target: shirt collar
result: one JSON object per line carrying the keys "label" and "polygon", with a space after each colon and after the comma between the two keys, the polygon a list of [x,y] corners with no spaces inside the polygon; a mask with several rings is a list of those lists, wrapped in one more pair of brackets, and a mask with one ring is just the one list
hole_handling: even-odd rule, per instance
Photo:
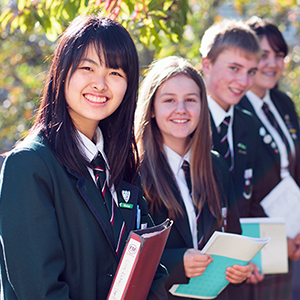
{"label": "shirt collar", "polygon": [[79,135],[79,149],[82,154],[87,160],[89,162],[91,162],[98,154],[98,152],[100,152],[106,161],[106,158],[104,152],[104,141],[102,133],[99,127],[97,127],[97,128],[94,135],[94,139],[97,143],[95,144],[87,137],[84,134],[77,130],[77,131]]}
{"label": "shirt collar", "polygon": [[260,110],[262,107],[264,102],[268,104],[269,106],[273,104],[272,103],[270,96],[270,89],[266,90],[265,96],[262,99],[256,95],[253,91],[250,90],[246,92],[246,95],[252,105],[256,111]]}
{"label": "shirt collar", "polygon": [[191,153],[190,149],[189,151],[182,157],[170,148],[164,144],[164,150],[167,157],[167,159],[172,171],[174,174],[178,174],[178,173],[181,168],[183,161],[185,160],[190,163]]}
{"label": "shirt collar", "polygon": [[218,128],[223,121],[226,116],[230,116],[230,121],[229,126],[231,126],[233,119],[234,105],[231,105],[228,111],[226,112],[209,94],[207,97],[209,109],[210,111],[216,127]]}

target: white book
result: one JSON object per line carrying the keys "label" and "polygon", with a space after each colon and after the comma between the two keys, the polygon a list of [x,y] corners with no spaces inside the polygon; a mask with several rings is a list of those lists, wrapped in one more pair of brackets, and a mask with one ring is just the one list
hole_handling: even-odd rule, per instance
{"label": "white book", "polygon": [[267,216],[272,217],[281,217],[285,219],[286,225],[286,233],[289,238],[294,239],[300,232],[300,189],[299,187],[291,176],[288,176],[281,180],[281,181],[260,203],[264,210]]}
{"label": "white book", "polygon": [[285,225],[285,220],[282,218],[241,218],[240,221],[242,228],[242,234],[247,236],[264,238],[265,237],[270,237],[269,243],[251,260],[254,264],[258,266],[263,274],[274,274],[287,273],[288,271],[287,239]]}

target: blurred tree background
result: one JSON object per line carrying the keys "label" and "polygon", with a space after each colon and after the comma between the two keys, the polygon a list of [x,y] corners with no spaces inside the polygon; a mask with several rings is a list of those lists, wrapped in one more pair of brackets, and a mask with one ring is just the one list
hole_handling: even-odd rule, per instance
{"label": "blurred tree background", "polygon": [[259,0],[255,1],[245,0],[165,0],[140,0],[136,1],[124,0],[0,0],[0,129],[0,146],[1,152],[11,148],[16,141],[23,137],[32,124],[41,95],[49,60],[55,47],[55,42],[62,31],[78,14],[85,12],[98,12],[105,16],[115,18],[125,26],[131,33],[136,43],[141,63],[141,73],[153,59],[173,55],[179,55],[190,59],[195,66],[201,68],[201,59],[199,53],[200,42],[204,31],[215,21],[225,17],[245,20],[254,15],[265,18],[278,25],[290,47],[290,51],[286,61],[286,71],[280,83],[281,88],[289,94],[295,103],[300,114],[300,43],[299,39],[300,27],[300,0]]}

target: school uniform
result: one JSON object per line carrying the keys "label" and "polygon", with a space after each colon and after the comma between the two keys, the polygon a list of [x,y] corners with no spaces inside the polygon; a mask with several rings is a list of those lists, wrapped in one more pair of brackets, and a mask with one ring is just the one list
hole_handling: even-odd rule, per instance
{"label": "school uniform", "polygon": [[[161,168],[176,200],[183,210],[183,215],[176,217],[164,250],[161,261],[168,268],[169,276],[165,286],[168,291],[173,284],[186,284],[190,281],[185,275],[183,260],[183,256],[186,251],[191,248],[195,248],[195,243],[193,240],[192,226],[190,224],[190,218],[176,179],[176,175],[172,171],[166,157],[164,164]],[[232,182],[229,176],[225,161],[216,152],[212,152],[212,159],[215,179],[216,179],[222,203],[227,206],[228,210],[227,217],[227,221],[228,225],[226,231],[237,233],[241,233],[241,229],[238,217],[237,207],[231,202],[233,190],[232,186]],[[202,245],[206,243],[214,231],[223,229],[217,224],[217,220],[213,217],[206,203],[202,209],[200,220],[203,225],[203,236]],[[155,223],[159,223],[169,216],[167,208],[163,205],[159,209],[155,209],[151,215]],[[215,299],[228,299],[226,289]],[[190,299],[174,296],[168,292],[168,300],[183,299]]]}
{"label": "school uniform", "polygon": [[208,95],[208,102],[210,111],[213,149],[219,152],[221,152],[222,147],[221,138],[219,134],[219,126],[225,116],[229,114],[231,119],[228,130],[228,140],[231,151],[231,155],[233,168],[230,173],[233,180],[236,197],[235,201],[238,206],[240,217],[254,216],[258,210],[260,214],[263,214],[262,208],[256,203],[259,196],[259,190],[258,186],[259,182],[258,173],[258,169],[262,167],[259,163],[257,155],[261,150],[260,136],[258,135],[259,129],[259,124],[253,117],[251,113],[236,106],[231,106],[228,112],[226,112]]}
{"label": "school uniform", "polygon": [[[270,98],[277,110],[290,134],[290,140],[293,144],[294,150],[294,154],[288,154],[292,156],[292,162],[289,166],[289,173],[300,187],[300,140],[299,119],[292,101],[286,94],[276,89],[271,89],[269,92]],[[248,96],[255,93],[248,91],[238,105],[238,106],[251,112],[256,118],[260,124],[265,130],[261,135],[264,137],[269,134],[271,138],[269,139],[262,139],[263,152],[256,154],[260,156],[260,160],[267,160],[268,167],[267,168],[267,173],[260,175],[261,179],[265,182],[263,190],[265,195],[262,195],[261,199],[273,189],[281,180],[280,159],[280,154],[275,141],[271,134],[259,118],[253,106],[247,97]],[[292,147],[290,147],[288,151],[292,151]],[[273,146],[275,142],[275,147]]]}
{"label": "school uniform", "polygon": [[[275,117],[281,116],[281,125],[285,126],[284,133],[290,143],[287,155],[290,159],[290,163],[286,171],[283,164],[280,149],[276,141],[274,132],[267,127],[263,115],[259,110],[263,103],[262,99],[258,98],[252,91],[248,91],[239,104],[239,106],[252,112],[259,122],[261,127],[260,134],[263,138],[262,143],[263,150],[257,154],[260,160],[267,168],[260,170],[259,176],[260,182],[258,204],[281,180],[286,175],[287,171],[294,179],[299,186],[300,180],[300,139],[298,117],[291,99],[285,94],[277,89],[272,89],[266,93],[264,100],[275,108]],[[243,286],[243,299],[260,300],[289,300],[292,296],[292,264],[289,260],[289,272],[285,274],[266,275],[263,281],[255,285],[247,285]],[[257,213],[254,217],[267,216],[264,212],[261,214]]]}
{"label": "school uniform", "polygon": [[[52,152],[43,134],[24,142],[14,150],[5,160],[1,174],[0,215],[2,295],[2,300],[28,299],[69,300],[106,300],[128,233],[136,227],[136,208],[138,204],[142,212],[141,224],[153,225],[148,213],[147,205],[143,197],[141,187],[122,181],[116,192],[119,203],[126,202],[122,195],[126,194],[127,202],[132,205],[132,209],[118,208],[126,225],[119,256],[116,254],[113,233],[108,214],[100,193],[90,172],[86,167],[84,176],[77,174],[71,170],[62,166]],[[166,294],[163,286],[165,271],[162,267],[159,274],[158,272],[148,299],[165,299]]]}

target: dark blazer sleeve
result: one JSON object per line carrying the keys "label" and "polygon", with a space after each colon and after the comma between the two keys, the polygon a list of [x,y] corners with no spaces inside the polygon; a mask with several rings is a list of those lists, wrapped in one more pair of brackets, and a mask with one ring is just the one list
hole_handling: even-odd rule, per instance
{"label": "dark blazer sleeve", "polygon": [[[40,299],[44,298],[56,300],[66,300],[71,299],[69,295],[69,288],[65,281],[58,280],[63,272],[65,260],[63,248],[59,235],[57,220],[52,200],[53,196],[52,193],[53,189],[52,180],[43,159],[33,152],[25,150],[11,154],[4,164],[1,179],[1,202],[0,209],[1,235],[5,240],[5,244],[2,245],[5,255],[5,261],[9,268],[7,275],[19,299],[25,300]],[[4,299],[17,299],[13,297],[8,297]]]}

